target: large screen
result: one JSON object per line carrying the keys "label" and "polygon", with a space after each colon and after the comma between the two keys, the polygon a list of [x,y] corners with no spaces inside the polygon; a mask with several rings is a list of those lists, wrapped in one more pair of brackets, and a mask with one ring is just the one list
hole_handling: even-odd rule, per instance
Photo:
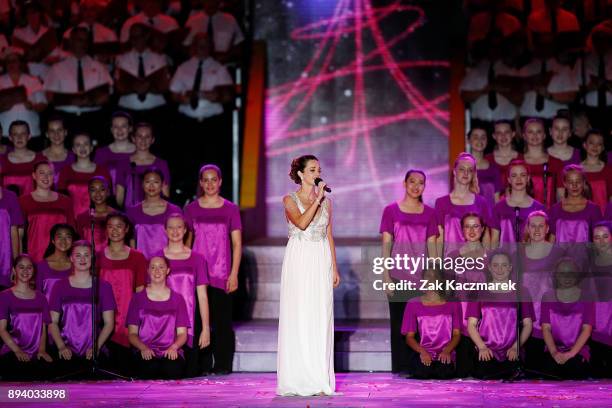
{"label": "large screen", "polygon": [[448,193],[449,18],[443,1],[303,0],[267,1],[257,0],[255,4],[255,38],[266,40],[268,55],[268,83],[265,111],[265,141],[268,236],[286,236],[287,228],[281,197],[299,187],[287,177],[292,159],[303,154],[314,154],[319,158],[324,179],[334,191],[330,195],[334,209],[334,235],[340,237],[371,237],[377,235],[384,205],[403,197],[403,178],[407,169],[416,168],[426,171],[427,183],[423,201],[432,206],[436,197]]}

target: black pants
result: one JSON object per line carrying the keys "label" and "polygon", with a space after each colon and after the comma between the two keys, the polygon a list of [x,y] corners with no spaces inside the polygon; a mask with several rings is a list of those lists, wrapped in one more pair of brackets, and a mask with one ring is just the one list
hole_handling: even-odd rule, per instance
{"label": "black pants", "polygon": [[591,368],[589,362],[584,360],[584,359],[581,355],[577,355],[562,365],[557,363],[549,352],[547,352],[543,360],[542,372],[547,375],[551,375],[560,379],[584,379],[591,375]]}
{"label": "black pants", "polygon": [[410,363],[412,357],[417,354],[406,344],[406,337],[401,334],[401,328],[407,299],[398,299],[398,295],[394,294],[389,300],[390,328],[391,359],[392,365],[392,372],[395,373],[406,372],[411,373],[410,368],[411,368]]}
{"label": "black pants", "polygon": [[141,358],[140,354],[136,354],[136,365],[139,378],[146,379],[175,379],[182,378],[184,372],[185,360],[180,356],[175,360],[170,360],[166,358],[154,358],[150,360],[145,360]]}
{"label": "black pants", "polygon": [[477,355],[474,343],[468,336],[461,335],[461,339],[456,349],[456,376],[460,378],[468,377],[473,375],[474,367],[474,360]]}
{"label": "black pants", "polygon": [[454,363],[446,364],[442,363],[439,361],[432,361],[431,366],[426,366],[421,362],[419,354],[414,351],[410,361],[410,367],[409,371],[412,378],[423,379],[447,379],[455,377],[455,368]]}
{"label": "black pants", "polygon": [[107,341],[105,347],[108,354],[100,354],[101,366],[121,375],[130,377],[136,375],[133,365],[131,364],[133,357],[133,351],[129,348],[121,345],[112,341]]}
{"label": "black pants", "polygon": [[612,347],[608,345],[593,341],[590,343],[591,355],[591,363],[593,370],[594,375],[598,377],[605,378],[612,378]]}
{"label": "black pants", "polygon": [[79,356],[73,353],[72,358],[69,360],[60,359],[58,354],[52,355],[54,362],[54,374],[56,378],[61,378],[66,377],[66,379],[81,378],[88,377],[91,373],[92,362],[83,356]]}
{"label": "black pants", "polygon": [[53,378],[53,364],[49,363],[44,360],[38,360],[34,355],[29,362],[20,362],[12,351],[8,353],[0,356],[0,378],[4,381],[36,381],[45,380]]}
{"label": "black pants", "polygon": [[543,360],[547,352],[545,352],[545,345],[543,340],[535,337],[530,337],[527,341],[524,346],[525,354],[525,367],[529,370],[536,372],[540,372],[543,365]]}
{"label": "black pants", "polygon": [[509,378],[515,373],[518,367],[518,362],[512,362],[508,360],[499,361],[494,358],[488,361],[482,361],[478,360],[478,356],[476,352],[476,358],[474,362],[474,368],[473,373],[474,377],[481,379],[498,379]]}
{"label": "black pants", "polygon": [[202,370],[210,372],[231,372],[235,347],[235,335],[232,324],[232,295],[226,293],[223,290],[209,286],[208,291],[209,308],[211,332],[211,345],[203,350],[202,361]]}

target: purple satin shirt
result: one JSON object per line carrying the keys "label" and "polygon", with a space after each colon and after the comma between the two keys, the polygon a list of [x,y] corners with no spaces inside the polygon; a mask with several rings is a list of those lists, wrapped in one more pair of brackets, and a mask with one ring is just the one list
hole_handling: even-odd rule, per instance
{"label": "purple satin shirt", "polygon": [[[9,334],[13,340],[23,352],[34,358],[38,351],[43,330],[44,325],[51,323],[51,319],[49,311],[49,307],[46,299],[42,293],[36,290],[34,299],[21,299],[14,295],[13,291],[10,288],[0,292],[0,320],[7,320],[7,325]],[[0,349],[0,356],[12,352],[5,343]]]}
{"label": "purple satin shirt", "polygon": [[[500,244],[516,242],[515,236],[516,214],[515,208],[508,205],[505,197],[497,203],[493,209],[492,223],[491,228],[495,229],[500,231]],[[541,210],[545,210],[544,206],[534,199],[530,207],[524,208],[519,208],[518,214],[518,218],[520,230],[519,238],[522,240],[526,221],[529,214],[534,211]]]}
{"label": "purple satin shirt", "polygon": [[[402,212],[397,202],[395,202],[386,206],[383,212],[380,228],[380,233],[387,232],[393,236],[393,244],[391,252],[392,257],[398,254],[402,255],[405,254],[411,257],[416,257],[427,256],[427,239],[431,236],[436,236],[438,232],[435,222],[435,214],[433,208],[425,205],[422,213],[418,214],[413,214]],[[390,270],[391,277],[400,280],[404,279],[407,280],[417,282],[421,279],[422,272],[420,266],[414,273],[403,270]]]}
{"label": "purple satin shirt", "polygon": [[[563,352],[569,351],[575,344],[581,332],[583,325],[588,325],[595,326],[595,303],[587,301],[581,301],[569,303],[560,302],[557,298],[555,292],[552,291],[545,294],[542,305],[541,316],[540,320],[542,324],[550,324],[553,338],[557,347],[558,351]],[[587,362],[590,358],[589,347],[585,344],[579,352]]]}
{"label": "purple satin shirt", "polygon": [[583,210],[575,212],[569,212],[564,210],[561,203],[554,204],[549,213],[550,232],[555,235],[556,243],[563,243],[590,242],[591,232],[594,224],[602,219],[600,208],[597,205],[589,201]]}
{"label": "purple satin shirt", "polygon": [[176,329],[182,327],[189,329],[190,325],[185,303],[182,296],[172,290],[168,300],[164,301],[154,301],[149,299],[146,289],[135,294],[131,300],[125,326],[132,325],[138,326],[138,338],[154,352],[156,357],[163,357],[163,353],[174,343],[176,336]]}
{"label": "purple satin shirt", "polygon": [[165,223],[168,216],[173,213],[182,213],[182,210],[177,206],[168,202],[166,208],[166,212],[156,215],[149,215],[145,214],[141,203],[127,209],[126,214],[134,226],[135,231],[136,245],[137,249],[142,252],[145,258],[149,259],[163,249],[167,245],[168,241],[165,231]]}
{"label": "purple satin shirt", "polygon": [[232,258],[231,241],[231,232],[242,229],[239,210],[237,206],[228,200],[224,200],[223,206],[216,208],[202,208],[197,200],[185,206],[184,212],[187,222],[194,231],[195,237],[193,247],[194,251],[203,255],[207,262],[210,285],[224,291],[231,269]]}
{"label": "purple satin shirt", "polygon": [[[60,318],[59,325],[62,338],[68,348],[74,353],[79,356],[85,356],[88,349],[93,348],[92,331],[92,325],[91,288],[78,288],[71,286],[69,279],[68,278],[58,281],[53,289],[49,302],[50,310],[60,313]],[[116,307],[115,301],[111,287],[109,283],[99,279],[99,297],[98,306],[99,316],[96,317],[102,322],[102,313],[106,311],[114,311]]]}
{"label": "purple satin shirt", "polygon": [[[182,296],[186,304],[187,313],[190,324],[187,330],[188,337],[187,344],[189,347],[193,347],[193,342],[195,319],[197,301],[196,296],[196,286],[208,285],[207,266],[204,257],[198,253],[192,252],[190,257],[184,260],[170,259],[170,273],[167,278],[167,285],[175,292]],[[156,255],[163,255],[162,251]]]}
{"label": "purple satin shirt", "polygon": [[[401,333],[405,335],[409,332],[419,333],[419,343],[431,356],[433,360],[437,360],[444,347],[452,340],[452,330],[460,330],[461,312],[459,305],[455,302],[447,302],[441,305],[425,305],[421,302],[421,298],[417,298],[407,302],[402,323]],[[454,350],[451,354],[452,360],[456,359]]]}
{"label": "purple satin shirt", "polygon": [[485,198],[490,208],[492,208],[495,204],[495,194],[503,192],[503,185],[501,179],[501,171],[497,165],[493,162],[490,162],[488,169],[477,169],[477,173],[480,190],[479,194]]}
{"label": "purple satin shirt", "polygon": [[46,297],[49,301],[53,288],[57,282],[68,277],[71,273],[71,268],[64,270],[56,270],[51,268],[46,259],[36,264],[37,271],[36,276],[36,289],[41,291]]}
{"label": "purple satin shirt", "polygon": [[450,195],[445,195],[437,199],[435,203],[436,224],[444,228],[444,256],[446,256],[451,252],[458,249],[465,240],[463,234],[461,223],[461,219],[466,213],[473,212],[480,214],[484,220],[486,225],[491,225],[491,210],[485,198],[479,195],[475,195],[474,203],[467,205],[456,205],[451,202]]}
{"label": "purple satin shirt", "polygon": [[[470,302],[467,307],[466,316],[479,319],[478,331],[482,339],[498,361],[505,361],[507,357],[506,353],[516,340],[517,315],[516,300],[516,292],[496,293],[491,292],[485,294],[486,301]],[[521,302],[521,320],[528,318],[534,321],[534,310],[531,302]]]}
{"label": "purple satin shirt", "polygon": [[113,186],[120,185],[124,185],[125,176],[121,173],[126,165],[129,167],[130,158],[133,153],[118,153],[112,152],[109,146],[104,146],[96,150],[93,161],[97,164],[105,167],[108,169],[111,176]]}

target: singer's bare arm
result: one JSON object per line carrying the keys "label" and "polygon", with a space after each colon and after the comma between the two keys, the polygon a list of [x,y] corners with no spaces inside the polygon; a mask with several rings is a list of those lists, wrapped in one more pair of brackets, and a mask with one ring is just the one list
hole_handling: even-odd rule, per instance
{"label": "singer's bare arm", "polygon": [[320,182],[318,186],[318,192],[316,200],[307,208],[303,214],[300,211],[296,203],[289,194],[283,198],[283,202],[285,209],[285,213],[288,220],[302,230],[306,229],[314,217],[325,195],[324,186],[325,188],[325,182]]}

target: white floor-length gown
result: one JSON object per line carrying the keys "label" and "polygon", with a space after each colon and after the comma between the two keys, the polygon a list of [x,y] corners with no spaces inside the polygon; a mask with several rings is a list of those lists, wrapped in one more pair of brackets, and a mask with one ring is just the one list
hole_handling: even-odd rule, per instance
{"label": "white floor-length gown", "polygon": [[[304,232],[288,221],[289,238],[282,266],[278,342],[277,369],[277,395],[298,395],[305,396],[323,393],[329,395],[335,392],[334,355],[333,345],[334,339],[333,304],[333,275],[331,251],[327,235],[327,226],[329,222],[329,202],[327,198],[323,201],[320,213],[315,216]],[[296,203],[301,213],[305,211],[296,194],[292,192],[291,197]]]}

